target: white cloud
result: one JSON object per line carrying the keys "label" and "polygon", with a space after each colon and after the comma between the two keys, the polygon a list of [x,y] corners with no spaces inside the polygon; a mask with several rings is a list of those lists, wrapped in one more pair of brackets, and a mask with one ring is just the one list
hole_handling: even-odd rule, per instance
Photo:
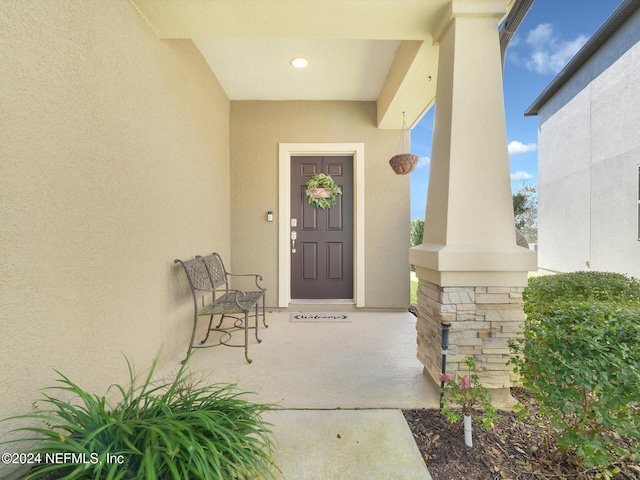
{"label": "white cloud", "polygon": [[534,143],[525,144],[521,142],[517,141],[513,141],[508,144],[508,151],[509,155],[514,155],[527,153],[533,151],[537,150],[537,145]]}
{"label": "white cloud", "polygon": [[[555,74],[559,72],[580,49],[585,44],[588,39],[585,35],[579,35],[574,39],[564,40],[560,40],[559,36],[554,32],[552,23],[544,23],[529,31],[524,42],[515,43],[522,46],[526,45],[531,51],[524,63],[527,69],[540,74]],[[518,64],[521,60],[521,56],[516,53],[512,58]]]}
{"label": "white cloud", "polygon": [[518,171],[516,172],[511,174],[511,181],[526,180],[532,179],[533,175],[527,172],[523,171]]}
{"label": "white cloud", "polygon": [[544,24],[540,24],[535,28],[528,33],[525,42],[535,48],[542,48],[547,44],[553,41],[553,27],[549,22]]}
{"label": "white cloud", "polygon": [[416,168],[426,167],[430,165],[430,157],[422,156],[424,157],[419,157],[419,160],[416,166]]}

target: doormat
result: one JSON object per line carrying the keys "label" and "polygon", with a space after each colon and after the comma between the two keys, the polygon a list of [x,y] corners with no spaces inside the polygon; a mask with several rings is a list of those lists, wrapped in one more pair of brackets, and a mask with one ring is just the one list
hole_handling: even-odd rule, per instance
{"label": "doormat", "polygon": [[290,322],[297,323],[350,323],[351,319],[349,314],[343,313],[309,312],[311,313],[292,313],[290,317]]}

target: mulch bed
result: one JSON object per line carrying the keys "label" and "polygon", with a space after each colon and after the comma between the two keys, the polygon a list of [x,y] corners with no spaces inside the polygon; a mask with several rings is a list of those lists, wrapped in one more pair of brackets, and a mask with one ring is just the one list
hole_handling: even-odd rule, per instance
{"label": "mulch bed", "polygon": [[[499,418],[492,430],[485,431],[479,423],[474,420],[473,431],[473,448],[465,447],[462,421],[452,425],[434,409],[415,409],[404,411],[405,417],[427,466],[434,480],[497,480],[501,479],[522,480],[538,480],[542,479],[565,480],[576,480],[595,479],[598,472],[580,466],[575,456],[568,454],[561,459],[546,447],[546,440],[541,430],[532,423],[516,419],[514,413],[501,411]],[[614,464],[622,471],[611,478],[617,480],[640,480],[640,458],[622,460]],[[513,394],[529,412],[537,411],[536,404],[523,389],[514,389]],[[625,440],[619,439],[619,443],[629,445]]]}

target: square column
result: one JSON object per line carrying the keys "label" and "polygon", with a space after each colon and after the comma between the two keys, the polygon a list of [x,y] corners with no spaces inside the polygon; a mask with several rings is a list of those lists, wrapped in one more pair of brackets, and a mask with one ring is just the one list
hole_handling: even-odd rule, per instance
{"label": "square column", "polygon": [[487,368],[490,372],[480,377],[489,388],[507,391],[511,383],[511,368],[506,366],[509,352],[508,341],[516,335],[524,320],[521,299],[529,271],[537,268],[536,253],[518,246],[516,242],[507,144],[498,25],[506,13],[506,0],[452,0],[449,10],[441,21],[435,40],[440,45],[434,133],[423,245],[410,249],[410,262],[415,265],[420,284],[418,298],[418,356],[436,383],[441,361],[440,342],[441,322],[452,322],[447,371],[455,371],[466,356],[474,356],[478,364]]}
{"label": "square column", "polygon": [[418,293],[417,357],[423,364],[428,375],[437,383],[438,374],[441,370],[441,322],[451,323],[447,361],[447,372],[456,372],[464,368],[464,359],[469,356],[474,357],[477,365],[488,370],[479,375],[483,384],[492,390],[495,402],[502,405],[510,403],[508,390],[516,378],[506,363],[510,357],[509,341],[522,330],[524,314],[522,308],[522,295],[523,287],[442,287],[420,278]]}

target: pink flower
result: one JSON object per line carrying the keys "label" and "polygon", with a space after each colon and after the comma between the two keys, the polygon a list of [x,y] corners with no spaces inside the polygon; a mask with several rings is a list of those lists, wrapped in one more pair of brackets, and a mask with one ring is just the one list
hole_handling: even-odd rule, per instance
{"label": "pink flower", "polygon": [[460,385],[463,388],[469,388],[471,384],[470,377],[468,376],[466,376],[461,380]]}
{"label": "pink flower", "polygon": [[443,380],[446,384],[452,380],[452,376],[448,373],[447,373],[443,376],[441,372],[439,372],[438,375],[438,379],[442,384]]}

